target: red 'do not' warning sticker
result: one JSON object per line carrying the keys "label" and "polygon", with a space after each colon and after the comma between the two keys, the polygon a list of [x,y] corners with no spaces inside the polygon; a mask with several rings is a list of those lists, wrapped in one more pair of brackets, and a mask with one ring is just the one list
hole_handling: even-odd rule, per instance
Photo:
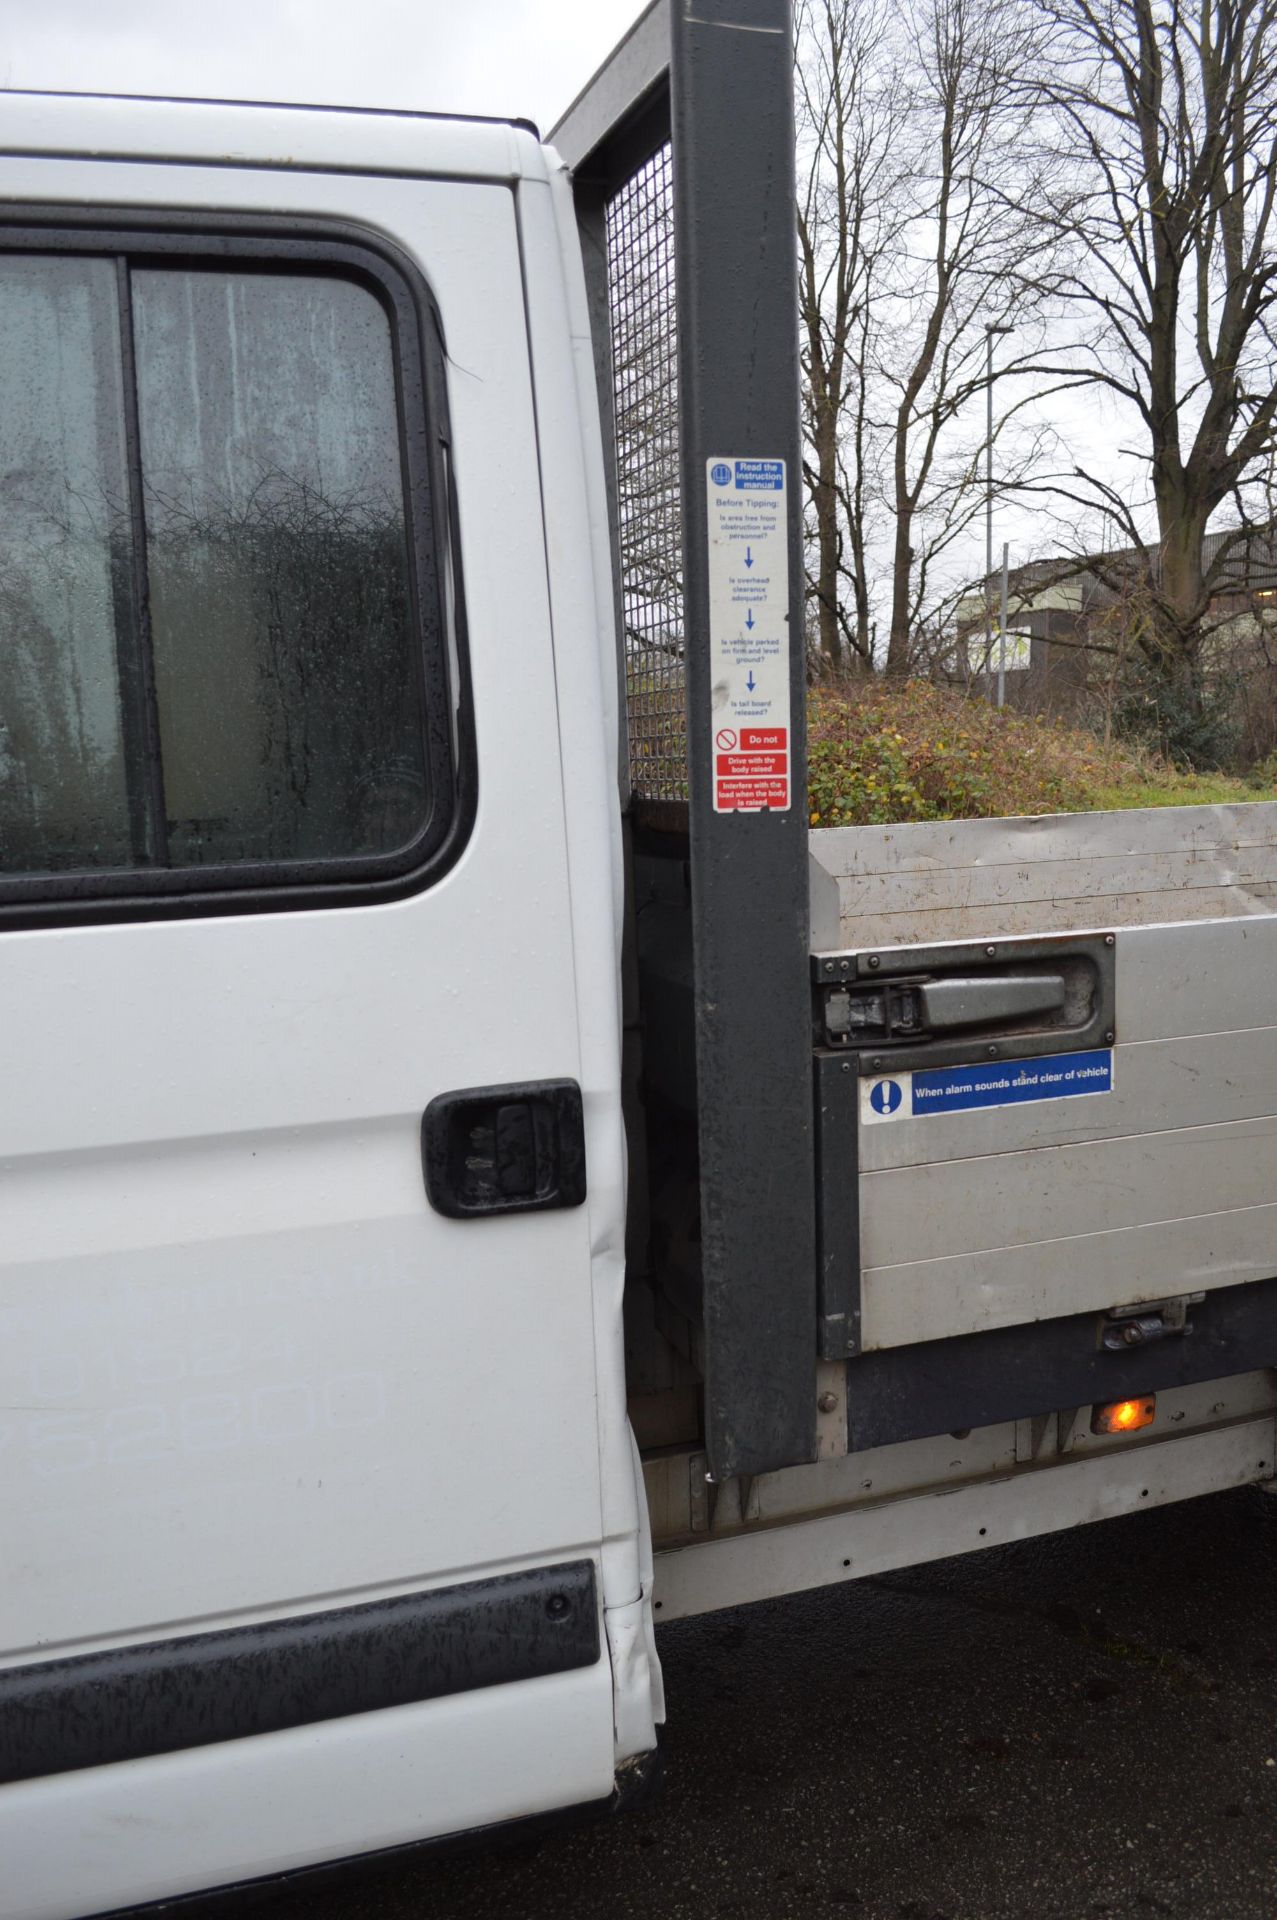
{"label": "red 'do not' warning sticker", "polygon": [[787,810],[792,802],[790,770],[790,645],[788,615],[788,546],[785,462],[773,459],[725,456],[709,460],[707,473],[714,792],[715,811]]}

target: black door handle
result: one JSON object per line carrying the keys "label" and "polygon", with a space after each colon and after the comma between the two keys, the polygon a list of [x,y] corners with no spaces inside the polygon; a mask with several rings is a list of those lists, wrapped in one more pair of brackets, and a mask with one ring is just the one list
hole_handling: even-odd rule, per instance
{"label": "black door handle", "polygon": [[433,1208],[451,1218],[465,1218],[578,1206],[586,1197],[585,1146],[581,1090],[574,1080],[557,1080],[467,1089],[438,1096],[426,1108],[422,1123],[422,1160],[427,1195]]}

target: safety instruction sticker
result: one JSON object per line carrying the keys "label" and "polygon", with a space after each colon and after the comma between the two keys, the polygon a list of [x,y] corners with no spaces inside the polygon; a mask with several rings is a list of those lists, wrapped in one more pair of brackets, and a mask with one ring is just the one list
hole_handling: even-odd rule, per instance
{"label": "safety instruction sticker", "polygon": [[787,810],[791,806],[789,578],[785,461],[776,459],[721,456],[708,461],[708,529],[714,795],[715,811]]}
{"label": "safety instruction sticker", "polygon": [[861,1123],[872,1124],[916,1116],[946,1113],[1111,1092],[1113,1088],[1113,1050],[1099,1049],[1000,1065],[987,1061],[983,1064],[899,1073],[861,1080]]}

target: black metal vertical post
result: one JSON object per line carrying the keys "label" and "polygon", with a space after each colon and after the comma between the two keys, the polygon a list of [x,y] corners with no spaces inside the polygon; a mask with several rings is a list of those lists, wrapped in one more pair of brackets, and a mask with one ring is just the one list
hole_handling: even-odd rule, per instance
{"label": "black metal vertical post", "polygon": [[[792,27],[788,0],[671,0],[671,71],[682,447],[690,828],[706,1369],[706,1446],[713,1475],[751,1474],[815,1457],[816,1323],[805,754],[805,719]],[[774,672],[788,674],[788,805],[716,811],[716,671],[712,650],[708,462],[784,461],[788,562],[788,633]]]}

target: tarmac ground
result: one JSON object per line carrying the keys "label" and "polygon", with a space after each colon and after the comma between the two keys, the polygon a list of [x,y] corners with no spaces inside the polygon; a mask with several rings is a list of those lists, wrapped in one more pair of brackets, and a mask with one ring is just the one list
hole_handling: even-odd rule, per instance
{"label": "tarmac ground", "polygon": [[1193,1920],[1274,1920],[1277,1915],[1277,1500],[1249,1488],[1036,1541],[666,1627],[659,1636],[670,1712],[663,1791],[645,1810],[474,1853],[445,1857],[423,1853],[182,1907],[183,1920],[648,1920],[1082,1920],[1180,1915]]}

